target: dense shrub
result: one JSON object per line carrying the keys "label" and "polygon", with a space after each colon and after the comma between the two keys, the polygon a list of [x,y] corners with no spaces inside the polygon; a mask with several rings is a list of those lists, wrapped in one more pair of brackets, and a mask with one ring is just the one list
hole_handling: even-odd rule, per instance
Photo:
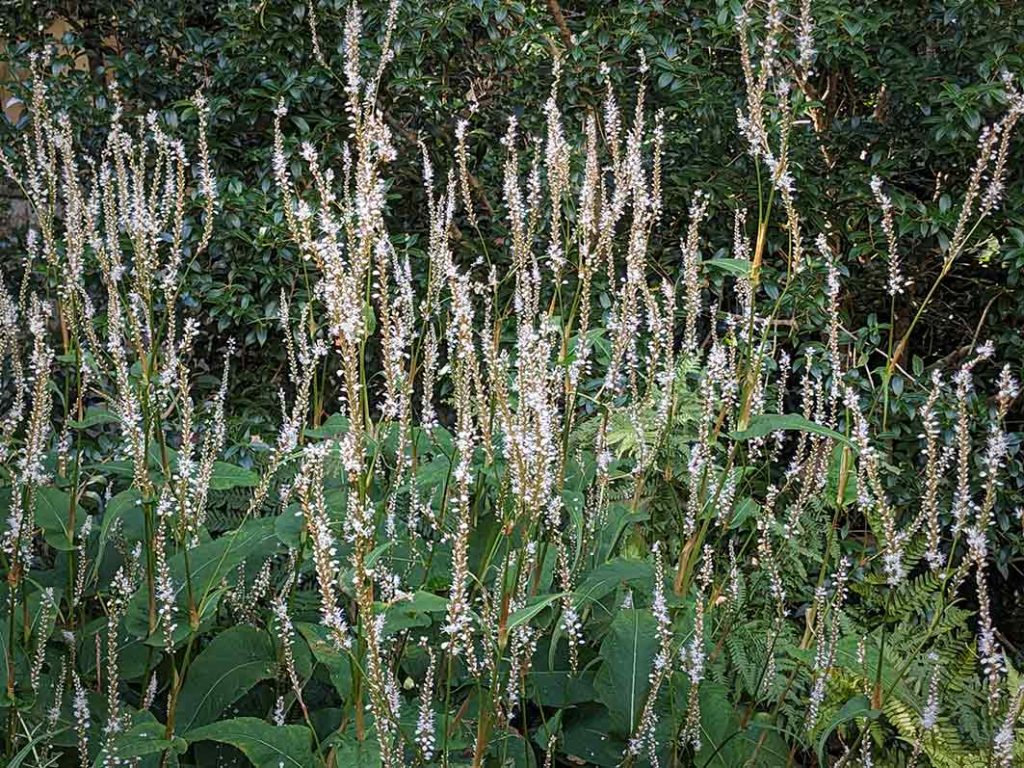
{"label": "dense shrub", "polygon": [[[943,18],[913,4],[863,13],[845,3],[785,8],[774,1],[700,8],[476,4],[362,11],[346,4],[98,7],[65,43],[92,66],[75,72],[27,43],[11,47],[27,109],[4,143],[5,168],[34,211],[30,231],[12,235],[1,277],[3,561],[0,679],[6,753],[16,765],[925,765],[1012,765],[1024,755],[1023,690],[1013,632],[1000,633],[1013,594],[990,583],[1019,560],[1019,325],[1016,130],[1024,96],[1011,75],[1019,13],[994,26],[1002,6],[972,3]],[[963,313],[968,333],[951,333],[950,308]],[[116,12],[117,38],[95,37]]]}

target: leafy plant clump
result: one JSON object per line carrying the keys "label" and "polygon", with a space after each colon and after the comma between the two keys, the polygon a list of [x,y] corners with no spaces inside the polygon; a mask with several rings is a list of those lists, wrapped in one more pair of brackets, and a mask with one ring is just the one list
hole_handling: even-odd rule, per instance
{"label": "leafy plant clump", "polygon": [[[34,212],[22,262],[0,271],[0,504],[3,508],[0,604],[0,720],[9,766],[714,766],[855,765],[1012,766],[1024,759],[1024,682],[995,623],[988,579],[1002,480],[1017,443],[1005,426],[1020,385],[989,343],[972,343],[963,360],[908,361],[912,332],[938,286],[976,243],[977,227],[998,209],[1024,93],[1006,76],[1006,113],[985,129],[931,291],[879,337],[845,327],[843,267],[831,229],[808,233],[790,146],[812,104],[799,86],[815,62],[810,2],[792,11],[771,0],[763,11],[749,1],[734,18],[746,97],[738,112],[738,130],[756,170],[753,209],[694,190],[672,270],[654,244],[675,238],[663,200],[664,118],[645,107],[647,63],[641,55],[633,109],[624,111],[610,83],[601,109],[572,128],[560,109],[561,60],[555,55],[542,136],[522,136],[515,117],[505,127],[500,211],[490,211],[471,172],[471,117],[458,124],[449,158],[421,151],[426,233],[393,233],[389,169],[399,160],[382,102],[398,5],[389,8],[379,60],[360,54],[361,12],[351,5],[338,58],[350,135],[339,163],[327,163],[309,142],[292,151],[283,101],[273,116],[272,174],[311,300],[280,296],[278,317],[287,370],[259,372],[281,392],[277,437],[252,440],[253,466],[227,462],[233,345],[213,354],[197,345],[201,314],[183,294],[183,273],[202,258],[217,225],[219,188],[206,139],[210,107],[201,92],[192,100],[198,140],[188,145],[155,115],[134,122],[112,86],[110,124],[99,147],[83,146],[48,94],[45,55],[34,59],[31,113],[20,141],[1,156]],[[873,177],[878,256],[887,262],[888,316],[902,306],[907,279],[889,183]],[[712,255],[701,229],[714,215],[732,218],[734,240]],[[892,451],[896,416],[919,435],[917,456]],[[311,2],[305,15],[317,60],[332,66]],[[502,216],[506,237],[484,238],[480,218]]]}

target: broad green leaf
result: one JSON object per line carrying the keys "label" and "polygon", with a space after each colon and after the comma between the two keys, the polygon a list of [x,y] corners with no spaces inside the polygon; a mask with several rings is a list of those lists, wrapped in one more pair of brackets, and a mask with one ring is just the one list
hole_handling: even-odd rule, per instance
{"label": "broad green leaf", "polygon": [[342,414],[335,413],[330,416],[318,427],[304,430],[304,436],[318,439],[341,436],[348,432],[349,428],[349,420]]}
{"label": "broad green leaf", "polygon": [[778,431],[799,431],[829,437],[853,448],[849,440],[840,433],[809,420],[798,414],[760,414],[752,418],[747,429],[742,431],[729,433],[730,438],[737,441],[743,441],[758,437],[763,437]]}
{"label": "broad green leaf", "polygon": [[373,733],[368,733],[366,739],[359,740],[350,729],[343,733],[335,733],[325,742],[325,746],[329,746],[334,756],[333,763],[339,767],[346,766],[352,766],[352,768],[379,768],[382,764],[378,742]]}
{"label": "broad green leaf", "polygon": [[585,766],[599,766],[603,768],[612,768],[622,765],[626,744],[625,740],[616,735],[611,716],[604,709],[591,705],[586,705],[578,710],[568,710],[574,715],[570,721],[567,716],[563,716],[563,734],[558,747],[569,759],[570,764]]}
{"label": "broad green leaf", "polygon": [[306,726],[292,725],[276,726],[260,719],[249,717],[242,717],[213,723],[190,732],[187,736],[189,743],[205,740],[211,740],[232,745],[238,749],[258,768],[313,768],[320,765],[312,750],[312,733]]}
{"label": "broad green leaf", "polygon": [[84,416],[81,420],[68,420],[68,427],[75,429],[83,429],[104,424],[120,423],[120,419],[117,414],[104,408],[96,406],[91,406],[86,409]]}
{"label": "broad green leaf", "polygon": [[93,565],[93,573],[97,573],[102,563],[105,550],[115,525],[120,521],[120,531],[128,543],[142,542],[145,538],[145,520],[141,502],[141,494],[136,488],[130,488],[115,495],[106,503],[101,522],[97,556]]}
{"label": "broad green leaf", "polygon": [[598,601],[615,591],[621,585],[648,591],[653,583],[653,566],[649,561],[635,558],[625,558],[619,557],[602,564],[588,574],[576,591],[577,603]]}
{"label": "broad green leaf", "polygon": [[561,711],[556,711],[553,716],[546,719],[533,733],[533,742],[539,747],[546,752],[548,750],[552,737],[557,737],[561,729],[563,712]]}
{"label": "broad green leaf", "polygon": [[749,277],[751,272],[751,262],[743,259],[729,258],[717,258],[703,261],[702,265],[708,268],[720,271],[735,277]]}
{"label": "broad green leaf", "polygon": [[[510,768],[538,768],[534,753],[527,739],[514,730],[506,730],[496,729],[491,733],[490,740],[486,754],[491,756],[495,761],[500,761],[500,765]],[[492,761],[484,760],[484,764],[488,764]]]}
{"label": "broad green leaf", "polygon": [[[596,562],[606,562],[612,558],[612,554],[623,554],[619,548],[619,544],[629,531],[640,523],[646,523],[650,518],[650,505],[642,504],[638,506],[620,501],[609,503],[606,513],[606,522],[599,534],[599,540],[596,546]],[[626,559],[637,559],[633,556],[625,555]],[[644,591],[650,591],[649,582]]]}
{"label": "broad green leaf", "polygon": [[324,625],[300,622],[296,624],[296,628],[305,640],[317,663],[323,665],[327,671],[338,695],[345,701],[349,700],[352,692],[352,679],[351,664],[347,653],[343,650],[338,649],[330,637],[329,632]]}
{"label": "broad green leaf", "polygon": [[399,600],[386,607],[385,614],[384,635],[390,635],[407,628],[431,626],[432,620],[429,615],[443,614],[447,609],[448,602],[446,598],[422,590],[416,592],[409,600]]}
{"label": "broad green leaf", "polygon": [[[112,745],[119,760],[128,760],[161,754],[166,751],[173,754],[183,754],[188,748],[187,742],[180,737],[165,739],[165,726],[150,715],[150,720],[135,725],[123,733],[119,734],[113,738]],[[92,768],[105,768],[109,763],[104,753],[99,752]]]}
{"label": "broad green leaf", "polygon": [[213,470],[210,481],[210,490],[223,491],[241,487],[256,487],[259,482],[259,476],[253,471],[224,462],[214,462]]}
{"label": "broad green leaf", "polygon": [[101,539],[106,537],[108,529],[118,520],[122,520],[123,531],[129,541],[142,541],[144,537],[144,515],[141,500],[141,493],[135,488],[130,488],[117,494],[110,499],[105,506],[101,534]]}
{"label": "broad green leaf", "polygon": [[283,512],[275,517],[275,531],[277,536],[284,545],[293,549],[298,549],[301,540],[301,536],[305,523],[299,504],[291,504]]}
{"label": "broad green leaf", "polygon": [[776,731],[766,727],[755,716],[747,727],[742,727],[736,709],[728,697],[725,687],[716,682],[705,681],[700,684],[699,696],[701,709],[702,748],[700,754],[701,760],[698,764],[707,768],[731,768],[742,765],[749,765],[753,768],[781,768],[787,764],[788,750]]}
{"label": "broad green leaf", "polygon": [[36,489],[35,522],[42,530],[46,542],[55,549],[62,551],[72,551],[74,547],[74,534],[80,527],[85,514],[83,510],[76,510],[74,531],[69,524],[69,513],[71,498],[68,493],[52,486],[46,486]]}
{"label": "broad green leaf", "polygon": [[830,721],[823,728],[816,744],[816,750],[819,763],[824,765],[824,751],[829,737],[837,728],[843,724],[858,718],[877,719],[881,712],[872,708],[869,699],[862,694],[848,700]]}
{"label": "broad green leaf", "polygon": [[[230,581],[240,564],[248,564],[255,568],[282,547],[274,528],[274,517],[251,519],[237,529],[187,551],[188,567],[186,571],[186,552],[179,552],[169,559],[169,566],[179,606],[178,625],[182,638],[188,635],[185,600],[187,593],[187,572],[192,584],[192,593],[204,619],[213,615],[221,590],[222,580]],[[148,635],[148,589],[142,586],[133,597],[125,625],[138,636]],[[205,599],[205,604],[198,605]]]}
{"label": "broad green leaf", "polygon": [[[237,529],[188,551],[190,573],[194,592],[201,596],[219,582],[227,574],[233,572],[241,563],[248,562],[258,565],[266,558],[278,550],[280,546],[274,530],[274,518],[259,518],[248,521]],[[179,591],[183,590],[186,576],[185,553],[178,553],[168,562],[176,585],[180,585]]]}
{"label": "broad green leaf", "polygon": [[750,497],[745,497],[738,501],[735,505],[732,519],[730,523],[730,528],[735,528],[740,526],[759,511],[760,505]]}
{"label": "broad green leaf", "polygon": [[645,609],[622,609],[616,614],[602,643],[600,653],[603,662],[596,675],[594,685],[598,698],[607,708],[618,733],[627,736],[634,732],[650,686],[649,677],[658,647],[657,623],[652,613]]}
{"label": "broad green leaf", "polygon": [[278,666],[274,645],[268,633],[249,626],[239,625],[220,633],[196,658],[189,668],[187,677],[178,701],[179,731],[186,734],[191,730],[214,721],[224,710],[259,682],[274,676]]}
{"label": "broad green leaf", "polygon": [[594,674],[588,671],[577,675],[568,670],[552,671],[538,671],[534,670],[527,675],[527,683],[530,687],[530,697],[545,707],[563,708],[595,700],[595,693],[593,684]]}

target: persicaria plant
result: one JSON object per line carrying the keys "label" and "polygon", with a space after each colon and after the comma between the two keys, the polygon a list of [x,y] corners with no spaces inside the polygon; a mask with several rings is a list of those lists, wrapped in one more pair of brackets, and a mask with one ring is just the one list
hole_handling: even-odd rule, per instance
{"label": "persicaria plant", "polygon": [[[21,139],[2,153],[6,173],[32,206],[21,262],[3,264],[0,283],[0,505],[3,509],[0,605],[0,722],[9,766],[714,766],[1013,766],[1024,760],[1024,683],[993,617],[991,540],[1006,463],[1018,444],[1005,423],[1020,394],[1017,374],[981,339],[959,359],[933,360],[908,373],[911,334],[939,284],[976,244],[978,225],[999,210],[1024,93],[1006,76],[1004,115],[979,131],[977,155],[933,286],[873,347],[843,317],[847,262],[831,229],[811,227],[790,147],[811,105],[802,85],[816,61],[810,3],[746,2],[734,20],[746,96],[737,113],[738,136],[758,174],[729,200],[692,190],[687,212],[665,210],[665,117],[646,105],[647,63],[641,55],[628,109],[609,83],[601,109],[571,121],[561,111],[562,60],[555,58],[539,136],[526,135],[515,116],[502,126],[500,203],[493,211],[473,173],[473,115],[459,121],[450,153],[400,157],[382,101],[400,7],[390,6],[379,60],[361,54],[362,15],[351,5],[337,54],[322,40],[313,2],[306,13],[315,58],[342,83],[350,133],[340,159],[289,136],[287,99],[273,113],[272,173],[291,243],[301,255],[308,299],[283,293],[277,306],[285,368],[264,373],[280,395],[279,430],[249,467],[228,460],[235,346],[201,346],[211,324],[186,290],[222,215],[207,135],[212,106],[198,91],[190,112],[199,139],[186,143],[154,113],[137,120],[112,84],[109,121],[100,144],[84,145],[52,105],[45,52],[32,59],[34,95]],[[900,181],[868,176],[887,281],[882,316],[910,300],[893,189]],[[404,161],[422,167],[425,256],[391,226],[391,168]],[[891,452],[890,398],[908,397],[916,389],[917,456]],[[730,222],[732,242],[710,245],[703,229],[716,217]],[[504,237],[483,236],[483,219],[496,218]]]}

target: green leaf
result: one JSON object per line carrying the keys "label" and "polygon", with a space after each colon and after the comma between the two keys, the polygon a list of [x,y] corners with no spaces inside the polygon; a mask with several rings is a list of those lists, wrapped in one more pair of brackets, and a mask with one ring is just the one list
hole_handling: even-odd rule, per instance
{"label": "green leaf", "polygon": [[259,482],[259,477],[255,472],[224,462],[214,462],[210,483],[210,490],[223,491],[241,487],[256,487]]}
{"label": "green leaf", "polygon": [[101,539],[115,521],[122,520],[122,529],[129,541],[142,541],[145,536],[144,515],[141,502],[142,496],[138,489],[130,488],[113,496],[106,504],[104,509]]}
{"label": "green leaf", "polygon": [[[323,745],[330,748],[334,756],[334,764],[338,766],[349,766],[361,768],[379,768],[382,764],[380,755],[379,742],[372,734],[364,739],[358,739],[351,729],[333,734]],[[452,765],[459,765],[453,761]]]}
{"label": "green leaf", "polygon": [[407,628],[431,626],[432,621],[429,615],[444,613],[447,609],[448,602],[446,598],[425,591],[419,590],[409,600],[399,600],[388,606],[385,610],[385,616],[384,635],[390,635]]}
{"label": "green leaf", "polygon": [[68,730],[68,725],[54,730],[47,729],[42,723],[36,729],[30,741],[6,763],[5,768],[21,768],[21,766],[26,765],[25,761],[30,757],[36,758],[39,745],[45,742],[50,742],[54,736]]}
{"label": "green leaf", "polygon": [[[281,548],[274,529],[274,518],[258,518],[247,522],[233,531],[188,551],[191,579],[194,591],[201,595],[209,590],[227,574],[233,572],[241,563],[250,562],[258,566],[267,557]],[[183,590],[186,579],[185,553],[179,553],[170,560],[171,571],[176,584],[181,584]]]}
{"label": "green leaf", "polygon": [[552,671],[534,670],[527,675],[530,697],[543,706],[558,708],[564,708],[594,700],[595,694],[592,682],[594,675],[590,673],[575,674],[566,669]]}
{"label": "green leaf", "polygon": [[840,433],[811,421],[798,414],[762,414],[752,418],[747,429],[742,431],[729,433],[729,437],[736,441],[743,441],[759,437],[763,437],[778,431],[794,431],[805,432],[831,438],[853,448],[849,440]]}
{"label": "green leaf", "polygon": [[716,258],[701,262],[706,267],[721,271],[729,275],[736,277],[749,277],[751,272],[751,264],[748,260],[732,258]]}
{"label": "green leaf", "polygon": [[733,517],[730,523],[730,528],[736,528],[740,526],[759,511],[760,505],[750,497],[745,497],[736,503],[734,510]]}
{"label": "green leaf", "polygon": [[547,751],[552,738],[556,738],[561,730],[563,711],[556,711],[552,717],[546,719],[533,733],[533,742],[543,750]]}
{"label": "green leaf", "polygon": [[[838,503],[842,506],[848,506],[854,503],[857,497],[857,478],[855,468],[853,464],[852,457],[847,460],[845,467],[843,460],[844,448],[838,445],[834,450],[830,461],[827,479],[827,498],[831,504]],[[843,489],[843,499],[838,499],[840,484],[845,474],[845,485]]]}
{"label": "green leaf", "polygon": [[[36,507],[35,516],[36,522],[42,530],[46,542],[55,549],[62,551],[72,551],[74,547],[74,532],[69,525],[69,513],[71,498],[69,494],[57,488],[49,486],[36,489]],[[84,513],[76,514],[75,529],[79,529]]]}
{"label": "green leaf", "polygon": [[112,531],[117,521],[121,521],[120,531],[126,541],[130,543],[141,542],[145,539],[145,523],[143,510],[141,504],[141,494],[136,488],[130,488],[115,495],[107,502],[103,512],[98,545],[98,552],[93,567],[93,573],[97,573],[103,559],[104,552]]}
{"label": "green leaf", "polygon": [[312,428],[304,430],[304,435],[308,437],[319,439],[344,435],[349,429],[349,420],[342,414],[332,414],[317,428]]}
{"label": "green leaf", "polygon": [[275,517],[275,532],[280,541],[286,546],[293,549],[299,549],[301,537],[305,522],[300,505],[296,503],[288,506],[283,512]]}
{"label": "green leaf", "polygon": [[371,336],[375,333],[377,325],[376,318],[376,314],[373,305],[368,301],[364,303],[363,310],[363,319],[365,327],[365,332],[367,337]]}
{"label": "green leaf", "polygon": [[824,765],[824,751],[829,736],[841,725],[857,718],[877,719],[881,712],[872,708],[869,699],[862,694],[849,699],[823,729],[816,745],[817,756],[820,764]]}
{"label": "green leaf", "polygon": [[626,745],[624,740],[615,735],[612,719],[608,713],[600,708],[592,705],[585,705],[579,710],[579,716],[563,725],[563,735],[560,745],[561,751],[568,756],[571,764],[586,766],[599,766],[603,768],[612,768],[622,765],[622,760]]}
{"label": "green leaf", "polygon": [[328,629],[324,625],[300,622],[296,624],[296,628],[306,641],[317,663],[322,664],[327,671],[338,695],[345,701],[349,701],[352,691],[352,679],[351,664],[347,653],[338,649],[330,637]]}
{"label": "green leaf", "polygon": [[[183,754],[187,749],[187,743],[180,737],[169,739],[164,738],[165,726],[147,713],[142,713],[142,716],[149,716],[149,720],[138,724],[113,738],[112,745],[120,761],[160,754],[166,751],[176,754]],[[96,757],[93,768],[104,768],[108,763],[109,758],[102,750]]]}
{"label": "green leaf", "polygon": [[267,633],[250,626],[239,625],[220,633],[196,658],[190,667],[178,701],[179,730],[183,733],[215,721],[222,712],[259,682],[274,677],[278,665],[273,642]]}
{"label": "green leaf", "polygon": [[548,595],[540,596],[531,599],[526,606],[515,611],[508,617],[508,631],[527,623],[539,614],[546,608],[554,602],[564,597],[565,593],[557,593]]}
{"label": "green leaf", "polygon": [[735,707],[729,699],[726,688],[717,682],[705,681],[700,684],[701,729],[703,745],[700,754],[702,759],[699,764],[705,768],[731,768],[742,765],[780,768],[788,764],[788,749],[776,731],[765,725],[756,714],[746,728],[742,727]]}
{"label": "green leaf", "polygon": [[657,623],[649,609],[623,609],[617,613],[601,645],[600,652],[603,663],[596,675],[594,685],[598,698],[607,708],[618,733],[628,736],[634,732],[650,686],[649,677],[658,647]]}
{"label": "green leaf", "polygon": [[83,429],[104,424],[120,423],[120,420],[116,413],[111,412],[105,408],[95,406],[91,406],[86,409],[84,416],[81,420],[69,420],[67,423],[70,428],[75,429]]}
{"label": "green leaf", "polygon": [[312,750],[312,733],[306,726],[292,725],[276,726],[259,719],[250,717],[242,717],[214,723],[192,731],[186,736],[190,744],[205,739],[229,744],[239,749],[256,768],[309,768],[323,764],[316,759]]}
{"label": "green leaf", "polygon": [[[186,568],[186,552],[179,552],[169,559],[169,566],[179,605],[178,621],[180,637],[176,636],[176,641],[188,635],[185,600],[187,582],[191,579],[192,593],[197,604],[206,599],[206,604],[198,605],[203,619],[213,615],[222,581],[232,582],[231,576],[241,564],[246,564],[255,569],[268,557],[280,550],[282,546],[275,532],[273,516],[249,520],[235,530],[188,550],[188,568]],[[126,621],[126,627],[138,637],[146,637],[148,633],[148,589],[144,586],[134,594]]]}
{"label": "green leaf", "polygon": [[620,585],[648,591],[653,582],[654,567],[648,560],[620,557],[611,560],[594,569],[584,580],[576,591],[578,603],[598,601],[615,591]]}

